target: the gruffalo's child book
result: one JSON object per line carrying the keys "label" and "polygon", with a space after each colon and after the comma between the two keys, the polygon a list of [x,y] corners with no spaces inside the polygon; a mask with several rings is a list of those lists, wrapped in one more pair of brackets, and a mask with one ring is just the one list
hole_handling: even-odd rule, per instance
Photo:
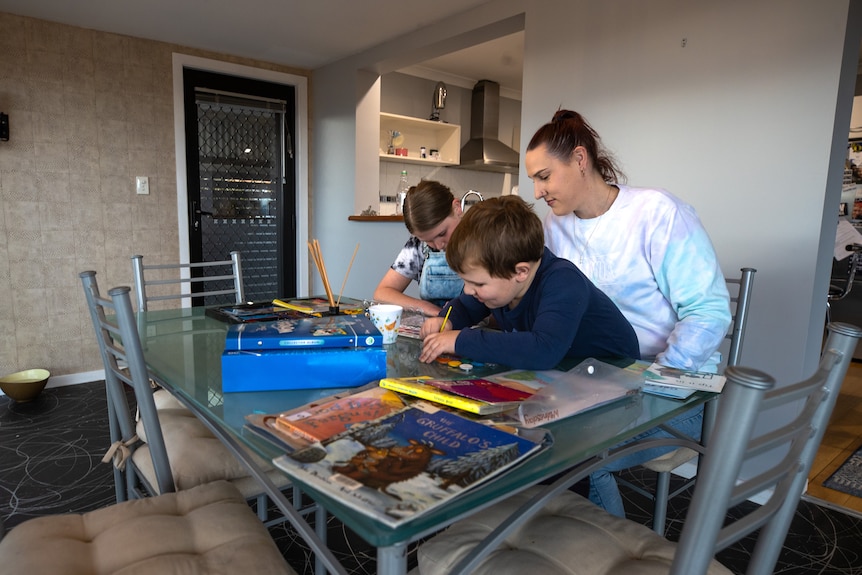
{"label": "the gruffalo's child book", "polygon": [[488,424],[472,420],[425,402],[417,402],[407,409],[350,429],[319,444],[274,459],[274,464],[298,481],[337,498],[345,504],[392,527],[396,527],[511,468],[541,449],[547,437],[541,430],[527,430],[527,436],[516,435]]}

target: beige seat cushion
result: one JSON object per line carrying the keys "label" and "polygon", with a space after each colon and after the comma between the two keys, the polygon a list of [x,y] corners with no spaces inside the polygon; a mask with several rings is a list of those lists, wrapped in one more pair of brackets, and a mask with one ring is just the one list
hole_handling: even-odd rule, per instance
{"label": "beige seat cushion", "polygon": [[173,573],[214,575],[243,573],[296,574],[285,561],[268,532],[254,514],[236,488],[223,480],[186,491],[125,502],[84,514],[66,514],[32,519],[13,528],[0,542],[0,575],[22,574],[99,575],[105,574],[144,575]]}
{"label": "beige seat cushion", "polygon": [[[580,496],[568,491],[554,499],[541,511],[514,533],[475,571],[475,575],[519,575],[530,574],[553,575],[666,575],[672,562],[675,545],[641,524],[610,515]],[[457,523],[420,546],[418,553],[418,567],[410,574],[433,575],[446,575],[452,572],[452,567],[486,536],[540,488],[532,488]],[[731,575],[730,571],[714,560],[709,571],[709,575]]]}
{"label": "beige seat cushion", "polygon": [[643,466],[655,472],[669,472],[698,456],[698,452],[688,448],[683,447],[674,450],[644,463]]}
{"label": "beige seat cushion", "polygon": [[157,411],[164,409],[186,409],[188,408],[172,394],[164,389],[158,389],[153,392],[153,399]]}
{"label": "beige seat cushion", "polygon": [[[189,410],[183,407],[165,407],[157,411],[176,487],[178,491],[220,479],[230,480],[247,499],[262,492],[262,488],[243,465],[207,427]],[[132,460],[151,485],[155,488],[155,474],[147,447],[142,445],[133,453]],[[260,468],[266,470],[268,476],[277,487],[286,487],[289,483],[288,478],[266,461],[249,451],[252,458]],[[143,424],[138,422],[136,432],[142,440],[147,441]]]}

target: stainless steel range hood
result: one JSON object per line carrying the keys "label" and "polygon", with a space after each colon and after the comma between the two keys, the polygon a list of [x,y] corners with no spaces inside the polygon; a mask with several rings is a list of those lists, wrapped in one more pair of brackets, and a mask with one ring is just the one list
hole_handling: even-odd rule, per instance
{"label": "stainless steel range hood", "polygon": [[517,174],[519,169],[519,154],[499,140],[500,88],[498,83],[488,80],[481,80],[473,87],[471,106],[471,119],[470,140],[461,148],[460,168],[493,172]]}

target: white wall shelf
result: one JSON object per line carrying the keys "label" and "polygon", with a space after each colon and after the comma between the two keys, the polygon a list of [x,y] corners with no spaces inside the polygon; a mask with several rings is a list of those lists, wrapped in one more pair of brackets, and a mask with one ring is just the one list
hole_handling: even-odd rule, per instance
{"label": "white wall shelf", "polygon": [[[381,161],[387,161],[407,163],[445,166],[458,165],[460,161],[460,126],[446,123],[387,113],[380,113],[380,145],[379,154]],[[390,137],[390,133],[393,129],[399,132],[404,136],[403,142],[400,147],[407,148],[408,156],[403,156],[387,153]],[[439,151],[439,159],[430,158],[432,148]],[[420,158],[420,149],[423,145],[429,157]]]}

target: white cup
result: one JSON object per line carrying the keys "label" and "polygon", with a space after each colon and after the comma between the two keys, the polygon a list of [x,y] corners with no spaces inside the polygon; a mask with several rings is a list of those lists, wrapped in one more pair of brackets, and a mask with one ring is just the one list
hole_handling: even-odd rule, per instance
{"label": "white cup", "polygon": [[400,324],[403,309],[402,306],[390,304],[377,304],[369,307],[369,314],[372,321],[382,335],[384,344],[390,344],[395,342]]}

